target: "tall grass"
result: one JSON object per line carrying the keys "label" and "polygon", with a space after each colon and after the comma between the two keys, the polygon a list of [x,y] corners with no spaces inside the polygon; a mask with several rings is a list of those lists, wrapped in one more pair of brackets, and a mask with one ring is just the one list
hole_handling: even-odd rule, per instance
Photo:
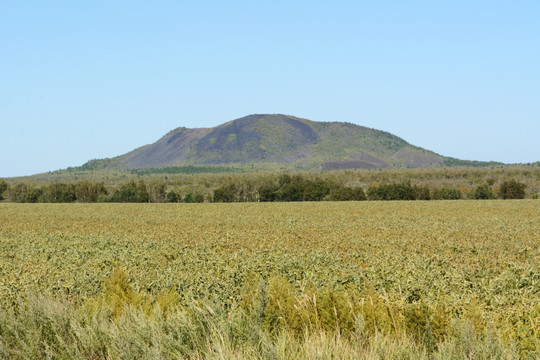
{"label": "tall grass", "polygon": [[[295,298],[284,280],[273,280],[265,293],[257,292],[248,301],[226,309],[195,300],[185,303],[180,302],[168,293],[153,299],[144,299],[129,286],[125,272],[118,268],[104,285],[102,294],[77,305],[64,298],[56,299],[29,294],[12,308],[0,311],[0,358],[11,359],[519,359],[520,355],[514,345],[501,339],[492,327],[478,332],[470,321],[463,319],[449,319],[444,335],[436,336],[432,333],[430,340],[426,340],[427,329],[420,330],[402,320],[395,320],[388,330],[372,324],[399,316],[397,310],[388,304],[372,302],[364,308],[358,307],[344,294],[305,294]],[[540,355],[539,351],[526,354],[530,359]],[[341,305],[350,308],[342,314]]]}
{"label": "tall grass", "polygon": [[14,359],[233,358],[292,359],[311,358],[490,359],[540,358],[540,251],[539,203],[534,200],[513,201],[403,202],[228,204],[32,204],[0,204],[0,359]]}

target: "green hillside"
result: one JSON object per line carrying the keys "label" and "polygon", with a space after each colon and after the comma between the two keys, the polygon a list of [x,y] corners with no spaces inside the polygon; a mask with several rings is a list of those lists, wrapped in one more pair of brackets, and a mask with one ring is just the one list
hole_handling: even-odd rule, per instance
{"label": "green hillside", "polygon": [[494,163],[473,162],[449,158],[415,146],[390,133],[344,122],[317,122],[292,116],[277,114],[253,114],[223,124],[213,128],[200,128],[190,129],[183,127],[171,131],[153,144],[143,146],[123,155],[110,159],[93,160],[83,165],[82,169],[88,170],[105,169],[131,169],[152,168],[183,165],[246,165],[275,166],[293,168],[330,170],[334,169],[421,168],[445,165],[474,166],[489,165]]}

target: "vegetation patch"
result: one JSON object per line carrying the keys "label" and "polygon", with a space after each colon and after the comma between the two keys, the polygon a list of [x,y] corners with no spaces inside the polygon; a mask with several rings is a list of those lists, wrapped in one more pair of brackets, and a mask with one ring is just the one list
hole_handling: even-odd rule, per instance
{"label": "vegetation patch", "polygon": [[410,202],[363,202],[212,204],[1,204],[0,253],[0,357],[7,358],[262,358],[312,358],[321,353],[326,357],[365,359],[388,358],[442,359],[534,358],[539,356],[538,304],[540,300],[539,206],[537,200]]}

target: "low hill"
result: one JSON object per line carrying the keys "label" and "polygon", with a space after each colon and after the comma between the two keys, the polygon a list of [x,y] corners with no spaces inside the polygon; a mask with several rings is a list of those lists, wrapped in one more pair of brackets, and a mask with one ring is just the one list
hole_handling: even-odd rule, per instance
{"label": "low hill", "polygon": [[440,165],[481,165],[486,163],[472,162],[449,158],[410,144],[404,140],[390,133],[349,123],[337,122],[317,122],[292,116],[277,114],[253,114],[223,124],[213,128],[178,128],[171,131],[153,144],[144,146],[112,159],[93,160],[83,165],[82,169],[118,168],[129,169],[152,168],[179,165],[220,165],[245,164],[274,165],[326,170],[352,168],[368,169],[381,168],[409,168],[430,167]]}

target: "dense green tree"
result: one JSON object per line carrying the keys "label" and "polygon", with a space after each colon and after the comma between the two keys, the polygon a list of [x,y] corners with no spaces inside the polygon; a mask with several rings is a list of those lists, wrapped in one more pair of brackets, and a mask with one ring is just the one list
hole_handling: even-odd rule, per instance
{"label": "dense green tree", "polygon": [[390,187],[390,191],[393,195],[394,200],[417,200],[417,189],[410,184],[410,182],[401,182],[403,183],[393,184]]}
{"label": "dense green tree", "polygon": [[298,175],[291,177],[288,175],[284,175],[280,177],[279,184],[280,184],[279,188],[276,192],[276,200],[281,201],[300,201],[304,200],[304,193],[305,183],[302,177]]}
{"label": "dense green tree", "polygon": [[40,202],[57,203],[67,203],[76,201],[76,197],[75,186],[73,185],[61,183],[55,183],[48,185],[41,188],[42,193],[39,199]]}
{"label": "dense green tree", "polygon": [[0,200],[2,200],[3,199],[2,194],[8,189],[8,185],[6,181],[4,179],[0,179]]}
{"label": "dense green tree", "polygon": [[173,190],[172,190],[167,193],[165,201],[171,203],[176,203],[180,201],[180,196],[178,193]]}
{"label": "dense green tree", "polygon": [[40,188],[35,187],[31,186],[29,191],[26,197],[26,201],[24,202],[35,203],[39,202],[42,196],[42,189]]}
{"label": "dense green tree", "polygon": [[330,194],[330,200],[335,201],[361,201],[366,200],[366,196],[364,190],[360,187],[335,187]]}
{"label": "dense green tree", "polygon": [[417,200],[431,200],[431,192],[429,187],[425,185],[423,186],[414,186],[415,198]]}
{"label": "dense green tree", "polygon": [[38,201],[42,193],[40,189],[24,183],[19,183],[10,187],[7,193],[7,195],[10,201],[17,202],[21,203],[28,202],[34,203]]}
{"label": "dense green tree", "polygon": [[213,199],[214,202],[232,202],[236,201],[236,188],[234,184],[229,184],[220,187],[214,190],[214,194]]}
{"label": "dense green tree", "polygon": [[432,199],[437,200],[457,200],[462,198],[462,193],[459,189],[446,186],[441,187],[443,188],[438,189],[434,189],[432,192]]}
{"label": "dense green tree", "polygon": [[283,174],[279,176],[278,183],[279,187],[282,187],[290,183],[292,179],[290,175],[288,174]]}
{"label": "dense green tree", "polygon": [[186,194],[183,200],[183,202],[188,203],[203,203],[204,201],[204,197],[202,194],[196,193],[190,193]]}
{"label": "dense green tree", "polygon": [[366,194],[368,199],[371,200],[379,200],[379,189],[380,185],[378,183],[374,182],[368,187]]}
{"label": "dense green tree", "polygon": [[8,195],[9,200],[13,202],[25,202],[26,196],[29,190],[28,189],[28,185],[21,183],[19,183],[15,185],[10,187],[7,195]]}
{"label": "dense green tree", "polygon": [[490,186],[486,183],[486,184],[479,185],[474,189],[472,193],[472,197],[475,199],[479,199],[484,200],[489,199],[493,199],[495,198],[495,194]]}
{"label": "dense green tree", "polygon": [[370,200],[416,200],[418,196],[418,188],[411,185],[410,182],[401,182],[403,183],[383,184],[373,184],[369,187],[367,192]]}
{"label": "dense green tree", "polygon": [[275,184],[271,183],[266,183],[261,186],[260,186],[258,191],[259,193],[259,201],[264,202],[271,202],[276,201],[277,197],[277,192],[279,188],[279,186]]}
{"label": "dense green tree", "polygon": [[150,202],[161,203],[165,202],[165,199],[167,194],[166,190],[167,186],[164,182],[160,181],[158,182],[153,182],[148,185],[149,193],[149,198]]}
{"label": "dense green tree", "polygon": [[113,202],[149,202],[149,195],[145,184],[142,180],[137,183],[133,180],[123,185],[112,195],[111,200]]}
{"label": "dense green tree", "polygon": [[108,193],[106,188],[103,182],[99,183],[94,183],[87,181],[83,181],[75,185],[75,192],[78,203],[79,202],[87,203],[92,202],[97,202],[99,198],[107,195]]}
{"label": "dense green tree", "polygon": [[321,179],[316,179],[314,180],[305,180],[303,183],[304,190],[303,191],[303,199],[301,200],[308,201],[320,201],[324,200],[326,196],[330,193],[330,186],[329,182]]}
{"label": "dense green tree", "polygon": [[499,196],[503,199],[521,199],[525,198],[525,192],[526,184],[518,182],[513,179],[512,180],[508,180],[501,183],[499,190]]}

